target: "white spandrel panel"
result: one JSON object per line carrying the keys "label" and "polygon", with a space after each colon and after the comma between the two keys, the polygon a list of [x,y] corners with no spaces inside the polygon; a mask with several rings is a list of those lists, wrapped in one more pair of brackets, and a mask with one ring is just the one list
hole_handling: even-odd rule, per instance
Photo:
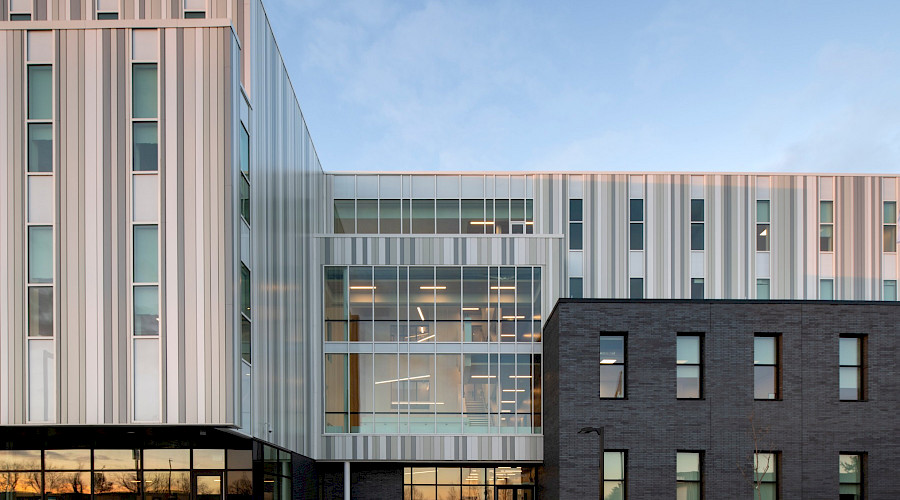
{"label": "white spandrel panel", "polygon": [[690,274],[691,278],[705,278],[705,256],[704,251],[691,251],[690,260]]}
{"label": "white spandrel panel", "polygon": [[379,181],[379,188],[380,198],[385,199],[396,199],[401,198],[402,188],[401,176],[395,175],[381,175]]}
{"label": "white spandrel panel", "polygon": [[133,44],[132,48],[133,58],[136,61],[157,61],[159,50],[159,31],[155,29],[136,29],[132,31],[133,39]]}
{"label": "white spandrel panel", "polygon": [[629,251],[629,278],[640,278],[644,277],[644,252],[638,250],[636,251]]}
{"label": "white spandrel panel", "polygon": [[158,175],[154,174],[144,174],[140,175],[133,175],[133,211],[132,213],[134,222],[157,222],[159,215],[159,184]]}
{"label": "white spandrel panel", "polygon": [[30,422],[50,422],[55,420],[56,400],[56,372],[54,339],[28,339],[28,418]]}
{"label": "white spandrel panel", "polygon": [[454,199],[460,197],[459,176],[455,175],[440,175],[436,177],[436,197],[444,199]]}
{"label": "white spandrel panel", "polygon": [[757,187],[756,198],[759,200],[767,200],[771,199],[770,177],[766,176],[759,176],[756,180]]}
{"label": "white spandrel panel", "polygon": [[373,199],[378,197],[378,176],[374,175],[359,175],[357,178],[357,197],[365,199]]}
{"label": "white spandrel panel", "polygon": [[834,253],[824,253],[819,256],[819,279],[830,278],[834,278]]}
{"label": "white spandrel panel", "polygon": [[240,254],[241,261],[248,269],[252,269],[250,263],[250,256],[251,234],[249,226],[242,220],[240,224],[241,237],[240,246],[241,256]]}
{"label": "white spandrel panel", "polygon": [[886,201],[897,201],[897,179],[894,177],[887,177],[882,179],[883,189],[883,199]]}
{"label": "white spandrel panel", "polygon": [[32,63],[37,62],[45,62],[49,63],[53,61],[53,43],[54,37],[52,31],[28,31],[28,48],[27,53],[28,61]]}
{"label": "white spandrel panel", "polygon": [[10,0],[9,4],[10,12],[15,13],[31,13],[32,11],[33,4],[32,0]]}
{"label": "white spandrel panel", "polygon": [[515,199],[522,198],[526,197],[525,182],[525,176],[513,175],[515,176],[511,176],[510,185],[510,197]]}
{"label": "white spandrel panel", "polygon": [[469,176],[465,175],[461,179],[461,188],[462,198],[467,199],[472,199],[483,198],[484,194],[484,176],[480,175]]}
{"label": "white spandrel panel", "polygon": [[568,257],[568,272],[570,277],[578,277],[583,276],[583,251],[570,251]]}
{"label": "white spandrel panel", "polygon": [[769,278],[771,275],[770,263],[771,261],[771,256],[770,252],[757,252],[756,257],[756,276],[759,278]]}
{"label": "white spandrel panel", "polygon": [[691,183],[690,190],[692,200],[693,199],[704,199],[703,187],[704,189],[704,176],[697,175],[693,175],[690,179]]}
{"label": "white spandrel panel", "polygon": [[28,176],[28,222],[32,223],[53,224],[53,209],[54,205],[53,180],[53,176]]}
{"label": "white spandrel panel", "polygon": [[571,199],[577,199],[583,197],[583,176],[579,175],[568,175],[568,197]]}
{"label": "white spandrel panel", "polygon": [[353,175],[336,175],[332,177],[334,194],[334,199],[351,199],[356,197],[355,184],[356,177]]}
{"label": "white spandrel panel", "polygon": [[97,10],[101,12],[119,12],[119,4],[120,0],[97,0]]}
{"label": "white spandrel panel", "polygon": [[644,198],[644,176],[640,175],[630,175],[629,178],[629,198],[635,199],[639,199]]}
{"label": "white spandrel panel", "polygon": [[133,395],[134,403],[134,421],[143,422],[156,422],[160,420],[160,371],[159,338],[134,338],[134,391]]}
{"label": "white spandrel panel", "polygon": [[882,271],[883,279],[892,280],[898,278],[897,271],[897,254],[883,254],[883,260]]}

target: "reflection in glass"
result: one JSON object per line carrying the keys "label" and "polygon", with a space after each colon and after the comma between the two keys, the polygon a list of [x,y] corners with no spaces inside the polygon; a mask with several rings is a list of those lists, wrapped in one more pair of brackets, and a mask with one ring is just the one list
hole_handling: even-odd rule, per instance
{"label": "reflection in glass", "polygon": [[52,119],[52,66],[48,65],[28,65],[28,118],[34,120],[48,120]]}
{"label": "reflection in glass", "polygon": [[240,312],[248,318],[252,319],[251,312],[251,286],[250,271],[241,263],[240,285],[241,301],[241,308]]}
{"label": "reflection in glass", "polygon": [[52,158],[53,156],[52,145],[52,125],[48,123],[30,123],[28,126],[28,172],[34,172],[47,173],[52,172],[53,168]]}
{"label": "reflection in glass", "polygon": [[190,472],[186,471],[167,471],[148,471],[144,472],[144,488],[147,495],[153,497],[162,497],[168,500],[190,500],[191,496]]}
{"label": "reflection in glass", "polygon": [[583,250],[583,234],[582,236],[583,224],[581,223],[569,223],[569,250]]}
{"label": "reflection in glass", "polygon": [[133,101],[133,118],[157,118],[157,110],[158,104],[157,64],[153,63],[143,63],[141,64],[133,64],[133,78],[132,83],[133,91],[132,95]]}
{"label": "reflection in glass", "polygon": [[353,233],[355,232],[355,200],[334,200],[334,233],[338,234]]}
{"label": "reflection in glass", "polygon": [[678,335],[676,345],[677,381],[677,398],[701,398],[701,338],[698,336],[684,335]]}
{"label": "reflection in glass", "polygon": [[143,451],[144,469],[190,469],[190,449],[146,449]]}
{"label": "reflection in glass", "polygon": [[113,469],[130,469],[135,470],[140,467],[140,451],[135,449],[94,449],[94,470]]}
{"label": "reflection in glass", "polygon": [[193,449],[193,469],[225,469],[225,451],[222,449]]}
{"label": "reflection in glass", "polygon": [[604,500],[625,500],[625,452],[617,451],[606,451],[603,453],[602,474],[602,480]]}
{"label": "reflection in glass", "polygon": [[133,156],[133,171],[158,171],[158,145],[157,122],[135,122],[133,125],[133,141],[134,145]]}
{"label": "reflection in glass", "polygon": [[44,453],[44,466],[49,470],[90,470],[91,466],[91,451],[88,449],[70,449],[68,450],[46,450]]}
{"label": "reflection in glass", "polygon": [[704,199],[691,199],[691,204],[690,209],[692,222],[701,222],[705,220],[704,207]]}
{"label": "reflection in glass", "polygon": [[357,205],[356,232],[360,234],[376,234],[379,232],[378,227],[378,201],[370,199],[357,199]]}
{"label": "reflection in glass", "polygon": [[28,335],[46,337],[53,336],[53,287],[28,287]]}
{"label": "reflection in glass", "polygon": [[839,479],[840,487],[839,492],[841,500],[849,499],[858,500],[862,498],[862,490],[864,470],[863,456],[855,454],[841,454],[839,457]]}
{"label": "reflection in glass", "polygon": [[136,225],[134,228],[134,283],[152,283],[158,281],[158,231],[156,225]]}
{"label": "reflection in glass", "polygon": [[0,450],[0,471],[41,470],[41,450]]}
{"label": "reflection in glass", "polygon": [[253,493],[252,471],[248,470],[240,471],[227,471],[227,483],[226,500],[251,500]]}
{"label": "reflection in glass", "polygon": [[249,180],[250,176],[250,155],[249,134],[245,127],[244,127],[242,123],[239,129],[240,139],[240,170]]}
{"label": "reflection in glass", "polygon": [[29,283],[51,283],[53,280],[53,230],[52,226],[30,226],[28,229],[28,279]]}
{"label": "reflection in glass", "polygon": [[157,286],[134,286],[134,335],[159,335],[160,326],[159,309],[159,295]]}
{"label": "reflection in glass", "polygon": [[691,250],[704,250],[705,245],[704,238],[704,223],[691,223]]}
{"label": "reflection in glass", "polygon": [[245,221],[250,222],[250,189],[249,184],[244,176],[239,176],[240,192],[240,213]]}
{"label": "reflection in glass", "polygon": [[756,221],[760,223],[770,223],[770,200],[757,200],[756,205]]}

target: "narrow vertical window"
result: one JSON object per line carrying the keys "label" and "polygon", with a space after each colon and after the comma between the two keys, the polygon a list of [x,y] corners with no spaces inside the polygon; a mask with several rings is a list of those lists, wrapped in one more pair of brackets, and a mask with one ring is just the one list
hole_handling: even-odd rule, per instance
{"label": "narrow vertical window", "polygon": [[249,133],[242,122],[239,130],[240,136],[240,170],[249,180],[250,174],[250,154]]}
{"label": "narrow vertical window", "polygon": [[239,180],[240,186],[240,215],[249,226],[250,219],[250,187],[246,178],[242,174]]}
{"label": "narrow vertical window", "polygon": [[894,201],[884,201],[883,214],[884,221],[883,232],[883,248],[884,252],[892,253],[897,251],[897,240],[898,236],[897,231],[897,203]]}
{"label": "narrow vertical window", "polygon": [[780,399],[780,351],[780,337],[771,335],[757,335],[754,339],[754,399],[761,400],[773,400]]}
{"label": "narrow vertical window", "polygon": [[702,337],[697,335],[678,335],[677,340],[676,353],[677,399],[698,399],[702,397]]}
{"label": "narrow vertical window", "polygon": [[865,498],[863,489],[864,483],[864,475],[865,455],[860,453],[845,454],[841,453],[839,456],[839,500],[861,500]]}
{"label": "narrow vertical window", "polygon": [[52,120],[52,65],[28,65],[28,119],[33,120]]}
{"label": "narrow vertical window", "polygon": [[579,199],[571,199],[569,202],[569,250],[582,250],[583,248],[583,200]]}
{"label": "narrow vertical window", "polygon": [[898,301],[897,286],[897,280],[885,280],[883,286],[883,300],[890,301]]}
{"label": "narrow vertical window", "polygon": [[703,278],[691,278],[691,299],[700,300],[705,298],[705,284]]}
{"label": "narrow vertical window", "polygon": [[51,337],[54,335],[53,292],[53,286],[35,286],[28,288],[28,336],[33,337]]}
{"label": "narrow vertical window", "polygon": [[625,365],[626,341],[623,335],[599,337],[600,349],[600,366],[599,370],[600,380],[599,397],[618,399],[624,398],[626,394]]}
{"label": "narrow vertical window", "polygon": [[603,456],[602,471],[601,475],[603,500],[624,500],[626,497],[626,451],[604,451]]}
{"label": "narrow vertical window", "polygon": [[29,123],[27,128],[28,130],[28,172],[33,173],[49,173],[53,171],[52,152],[52,125],[49,123]]}
{"label": "narrow vertical window", "polygon": [[248,268],[241,263],[240,278],[241,310],[241,313],[248,318],[251,318],[251,289],[250,272]]}
{"label": "narrow vertical window", "polygon": [[629,209],[630,233],[629,231],[630,250],[644,250],[644,199],[631,199]]}
{"label": "narrow vertical window", "polygon": [[770,300],[770,281],[767,277],[766,279],[761,278],[757,280],[757,286],[756,288],[757,294],[756,298],[760,300]]}
{"label": "narrow vertical window", "polygon": [[770,251],[770,200],[757,200],[756,205],[756,217],[757,221],[756,228],[756,247],[757,251]]}
{"label": "narrow vertical window", "polygon": [[134,63],[132,68],[133,74],[132,82],[133,118],[156,118],[158,113],[158,95],[157,64],[153,63]]}
{"label": "narrow vertical window", "polygon": [[833,201],[820,201],[820,252],[832,252],[834,249],[834,212]]}
{"label": "narrow vertical window", "polygon": [[630,299],[640,299],[644,298],[644,278],[630,278]]}
{"label": "narrow vertical window", "polygon": [[676,498],[679,500],[702,500],[703,496],[702,485],[702,452],[677,452],[676,461]]}
{"label": "narrow vertical window", "polygon": [[834,300],[834,279],[821,279],[819,283],[819,300]]}
{"label": "narrow vertical window", "polygon": [[158,171],[158,135],[156,122],[134,122],[133,127],[134,140],[133,163],[133,167],[134,171]]}
{"label": "narrow vertical window", "polygon": [[864,400],[864,354],[865,338],[860,336],[848,336],[840,336],[839,343],[839,393],[841,401],[857,401]]}
{"label": "narrow vertical window", "polygon": [[778,491],[778,463],[779,453],[767,452],[765,453],[754,453],[754,488],[758,488],[758,498],[766,500],[776,500],[779,498]]}
{"label": "narrow vertical window", "polygon": [[691,250],[704,250],[705,246],[705,233],[704,228],[705,214],[704,199],[691,199],[690,211],[691,223],[691,229],[690,238]]}
{"label": "narrow vertical window", "polygon": [[28,283],[37,284],[53,283],[53,230],[52,226],[29,226],[28,230]]}
{"label": "narrow vertical window", "polygon": [[569,279],[569,298],[583,298],[583,278],[579,277],[573,277]]}

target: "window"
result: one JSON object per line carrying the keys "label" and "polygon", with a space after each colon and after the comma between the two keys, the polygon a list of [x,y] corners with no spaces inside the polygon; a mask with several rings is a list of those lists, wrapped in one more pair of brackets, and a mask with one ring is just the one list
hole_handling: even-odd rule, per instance
{"label": "window", "polygon": [[698,300],[704,299],[705,295],[704,284],[704,278],[691,278],[691,299]]}
{"label": "window", "polygon": [[184,19],[202,19],[206,17],[206,0],[184,0]]}
{"label": "window", "polygon": [[702,491],[702,452],[684,452],[678,451],[676,458],[676,480],[677,484],[676,495],[676,500],[700,500],[703,498]]}
{"label": "window", "polygon": [[757,279],[757,294],[756,298],[760,300],[770,300],[770,280],[767,278],[763,279]]}
{"label": "window", "polygon": [[859,336],[842,335],[839,340],[839,387],[840,401],[857,401],[864,400],[864,355],[865,337]]}
{"label": "window", "polygon": [[[407,467],[403,469],[404,479],[402,500],[443,499],[493,499],[495,488],[507,485],[523,485],[528,494],[527,498],[533,498],[533,489],[527,486],[535,483],[535,468],[518,466],[512,467],[481,467]],[[513,495],[508,497],[504,493],[517,493],[500,488],[498,498],[517,498]],[[525,491],[521,491],[517,494],[524,495]]]}
{"label": "window", "polygon": [[897,251],[897,203],[894,201],[885,201],[883,209],[884,226],[883,229],[883,248],[884,252],[892,253]]}
{"label": "window", "polygon": [[9,17],[9,21],[30,21],[31,19],[31,14],[10,13]]}
{"label": "window", "polygon": [[569,279],[569,298],[583,298],[583,277],[573,277]]}
{"label": "window", "polygon": [[35,120],[48,120],[52,119],[52,65],[28,65],[28,119]]}
{"label": "window", "polygon": [[754,398],[758,400],[773,400],[780,399],[780,382],[779,378],[780,356],[780,337],[771,335],[756,335],[754,339]]}
{"label": "window", "polygon": [[52,125],[49,123],[28,123],[28,172],[35,172],[48,173],[53,171],[52,156]]}
{"label": "window", "polygon": [[249,133],[246,128],[242,123],[239,130],[240,136],[240,170],[249,180],[250,172],[250,156]]}
{"label": "window", "polygon": [[97,15],[97,20],[114,20],[118,19],[118,13],[116,12],[98,12]]}
{"label": "window", "polygon": [[834,279],[821,279],[819,283],[819,300],[834,300]]}
{"label": "window", "polygon": [[860,500],[864,498],[864,475],[865,455],[860,453],[841,453],[839,456],[839,500]]}
{"label": "window", "polygon": [[242,174],[239,179],[240,211],[240,215],[249,225],[250,217],[250,187],[246,177]]}
{"label": "window", "polygon": [[626,451],[604,451],[601,475],[602,492],[604,500],[625,500],[626,496]]}
{"label": "window", "polygon": [[890,301],[895,301],[898,299],[897,290],[897,280],[885,280],[883,287],[883,300]]}
{"label": "window", "polygon": [[582,208],[583,200],[579,199],[570,199],[569,204],[569,250],[583,250],[583,210]]}
{"label": "window", "polygon": [[690,238],[691,250],[704,250],[705,245],[704,224],[705,218],[704,199],[691,199],[690,213],[691,219],[691,229]]}
{"label": "window", "polygon": [[758,498],[765,500],[777,500],[778,496],[778,484],[777,480],[778,474],[778,464],[779,454],[776,452],[763,452],[754,454],[754,487],[759,489],[759,493]]}
{"label": "window", "polygon": [[833,245],[834,229],[834,224],[833,201],[820,201],[820,252],[832,252],[834,249]]}
{"label": "window", "polygon": [[600,352],[600,362],[599,373],[600,377],[599,398],[605,398],[620,399],[625,397],[625,335],[599,336]]}
{"label": "window", "polygon": [[630,299],[640,299],[644,298],[644,282],[643,278],[630,278]]}
{"label": "window", "polygon": [[756,230],[756,247],[757,251],[770,251],[770,245],[769,240],[770,232],[770,211],[769,200],[757,200],[756,207],[756,217],[757,221]]}
{"label": "window", "polygon": [[629,236],[630,246],[630,250],[644,250],[644,230],[643,226],[644,216],[644,212],[643,199],[630,199],[630,232]]}
{"label": "window", "polygon": [[698,399],[702,397],[702,337],[697,335],[678,335],[677,340],[676,354],[677,388],[677,399]]}
{"label": "window", "polygon": [[251,289],[250,272],[248,268],[241,263],[240,278],[241,310],[241,313],[249,319],[251,318]]}

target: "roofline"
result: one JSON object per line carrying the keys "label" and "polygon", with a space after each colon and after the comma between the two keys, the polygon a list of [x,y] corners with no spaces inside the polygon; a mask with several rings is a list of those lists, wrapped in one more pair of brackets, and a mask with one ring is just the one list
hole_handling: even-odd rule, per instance
{"label": "roofline", "polygon": [[844,173],[822,172],[716,172],[690,171],[566,171],[562,170],[558,171],[466,171],[462,170],[452,171],[326,171],[324,175],[470,175],[474,176],[485,175],[741,175],[764,176],[815,176],[838,177],[898,177],[900,174],[894,173]]}

